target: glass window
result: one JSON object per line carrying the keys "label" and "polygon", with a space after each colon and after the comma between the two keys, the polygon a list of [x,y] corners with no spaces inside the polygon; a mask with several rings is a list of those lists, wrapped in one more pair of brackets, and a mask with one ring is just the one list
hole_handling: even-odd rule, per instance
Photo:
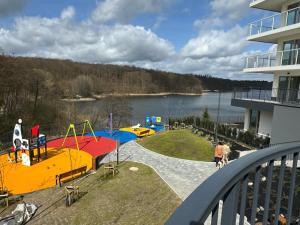
{"label": "glass window", "polygon": [[300,78],[300,77],[290,77],[290,81],[288,94],[289,98],[288,100],[291,102],[299,101],[298,100],[299,94]]}
{"label": "glass window", "polygon": [[253,130],[256,134],[258,131],[260,116],[260,111],[256,110],[252,110],[254,109],[250,110],[250,117],[249,130]]}
{"label": "glass window", "polygon": [[300,41],[298,38],[297,40],[293,40],[284,42],[283,45],[282,61],[282,65],[287,65],[300,64],[300,59],[299,61],[300,55],[298,52],[299,47],[300,49]]}
{"label": "glass window", "polygon": [[297,23],[299,23],[300,22],[299,9],[299,3],[294,3],[296,4],[289,5],[288,8],[287,21],[287,25],[291,25]]}
{"label": "glass window", "polygon": [[277,101],[281,102],[285,101],[287,94],[287,92],[289,84],[289,77],[285,76],[280,76],[279,79],[279,83],[277,95]]}

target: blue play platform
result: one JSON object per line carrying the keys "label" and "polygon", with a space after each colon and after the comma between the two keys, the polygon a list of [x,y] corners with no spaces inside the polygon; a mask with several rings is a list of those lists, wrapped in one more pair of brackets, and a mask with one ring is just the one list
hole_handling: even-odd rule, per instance
{"label": "blue play platform", "polygon": [[[115,140],[119,141],[120,144],[124,144],[125,143],[136,139],[137,137],[136,135],[130,132],[115,130],[113,130],[112,135],[111,135],[109,130],[98,130],[100,131],[95,131],[95,136],[100,137],[104,137],[111,138]],[[94,134],[90,133],[89,133],[85,135],[87,136],[91,136]]]}

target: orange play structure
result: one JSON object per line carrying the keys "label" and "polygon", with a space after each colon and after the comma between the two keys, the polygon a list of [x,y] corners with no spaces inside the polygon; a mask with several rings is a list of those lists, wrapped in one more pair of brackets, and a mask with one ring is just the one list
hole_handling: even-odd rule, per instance
{"label": "orange play structure", "polygon": [[[41,137],[37,131],[37,147],[27,147],[26,144],[31,142],[24,140],[21,133],[21,122],[15,125],[13,146],[14,154],[6,155],[8,154],[0,155],[0,188],[7,190],[11,195],[24,194],[47,188],[49,188],[61,183],[61,179],[72,180],[83,173],[92,169],[97,169],[97,165],[100,164],[102,158],[107,154],[113,151],[117,148],[117,141],[108,138],[96,137],[89,122],[85,120],[83,131],[81,136],[77,136],[74,124],[70,124],[67,133],[64,138],[60,138],[44,143],[40,142]],[[83,136],[87,127],[89,126],[94,136]],[[81,171],[81,174],[77,174],[73,171]],[[38,131],[39,126],[33,127]],[[73,130],[73,135],[68,134]]]}
{"label": "orange play structure", "polygon": [[22,165],[22,162],[14,163],[8,162],[8,155],[0,155],[0,164],[1,178],[3,185],[10,193],[14,195],[27,193],[47,188],[52,187],[56,185],[56,175],[84,166],[87,166],[87,170],[90,170],[92,167],[92,157],[86,152],[71,148],[64,148],[60,149],[54,148],[50,148],[48,151],[48,158],[42,161],[35,163],[31,166],[26,166]]}

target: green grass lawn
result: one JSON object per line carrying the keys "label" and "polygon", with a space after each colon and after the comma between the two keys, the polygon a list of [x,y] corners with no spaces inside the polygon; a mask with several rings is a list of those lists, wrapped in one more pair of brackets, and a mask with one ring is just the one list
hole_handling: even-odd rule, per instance
{"label": "green grass lawn", "polygon": [[173,157],[185,159],[203,161],[212,161],[214,153],[211,143],[204,139],[194,134],[190,130],[184,129],[186,130],[175,130],[157,134],[143,139],[138,140],[138,143],[148,149],[156,152],[161,154]]}
{"label": "green grass lawn", "polygon": [[[90,176],[80,181],[79,185],[82,196],[79,200],[69,207],[65,207],[63,188],[53,188],[29,194],[24,197],[24,201],[33,203],[41,206],[38,210],[35,216],[29,223],[36,225],[50,225],[54,224],[71,225],[94,225],[103,224],[138,225],[163,225],[169,217],[181,203],[180,199],[156,173],[153,169],[142,164],[130,162],[125,162],[120,165],[119,172],[115,177],[103,178],[103,168],[99,169],[96,174]],[[10,211],[14,209],[16,205],[12,205],[0,215],[10,214]],[[138,167],[139,170],[135,172],[129,170],[131,166]]]}

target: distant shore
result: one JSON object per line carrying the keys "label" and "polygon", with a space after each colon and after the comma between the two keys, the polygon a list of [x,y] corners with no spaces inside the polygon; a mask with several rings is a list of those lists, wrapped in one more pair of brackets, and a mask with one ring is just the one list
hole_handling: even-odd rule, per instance
{"label": "distant shore", "polygon": [[71,102],[83,102],[94,101],[105,98],[110,97],[130,97],[155,96],[168,96],[172,95],[183,96],[201,96],[207,93],[209,91],[202,91],[204,92],[200,94],[198,93],[172,93],[168,92],[156,93],[151,93],[145,94],[147,93],[139,93],[115,94],[110,94],[94,95],[93,97],[83,98],[85,97],[79,98],[68,99],[66,98],[62,99],[62,101]]}

